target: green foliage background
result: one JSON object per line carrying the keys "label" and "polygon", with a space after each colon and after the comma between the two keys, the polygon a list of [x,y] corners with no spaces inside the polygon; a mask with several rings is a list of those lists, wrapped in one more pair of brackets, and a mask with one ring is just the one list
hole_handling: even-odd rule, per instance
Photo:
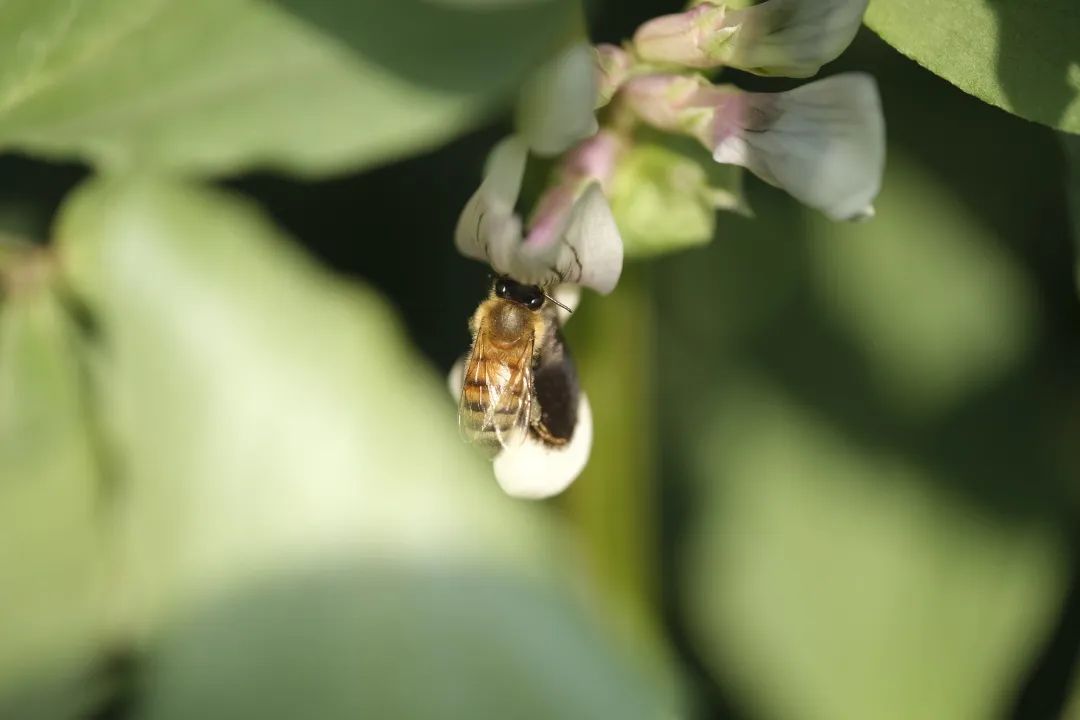
{"label": "green foliage background", "polygon": [[[588,470],[564,498],[537,505],[503,498],[484,463],[461,444],[441,376],[467,345],[465,320],[485,291],[485,269],[454,254],[451,229],[492,144],[507,131],[513,90],[532,67],[583,26],[576,3],[553,0],[359,2],[107,0],[62,3],[11,0],[0,11],[0,278],[0,718],[374,717],[383,718],[913,718],[1053,717],[1071,706],[1080,633],[1076,479],[1080,470],[1080,338],[1067,207],[1077,198],[1055,128],[1077,130],[1072,4],[967,0],[945,6],[873,0],[868,24],[916,65],[869,31],[825,73],[866,69],[881,83],[890,143],[884,188],[871,223],[834,225],[750,178],[745,191],[753,218],[703,212],[718,196],[677,203],[660,170],[685,150],[649,146],[615,200],[634,260],[611,298],[588,297],[567,328],[596,414],[596,448]],[[613,42],[674,4],[642,0],[589,6],[590,37]],[[744,87],[783,88],[787,83],[732,75]],[[712,170],[697,182],[732,188],[732,179]],[[919,66],[982,98],[1041,125],[988,106]]]}

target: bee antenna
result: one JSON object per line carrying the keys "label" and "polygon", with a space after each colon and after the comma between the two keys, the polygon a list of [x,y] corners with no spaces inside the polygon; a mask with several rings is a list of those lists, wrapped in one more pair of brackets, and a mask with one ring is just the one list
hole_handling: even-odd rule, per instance
{"label": "bee antenna", "polygon": [[545,299],[553,303],[567,312],[571,314],[573,313],[573,310],[547,293],[542,294],[545,298]]}

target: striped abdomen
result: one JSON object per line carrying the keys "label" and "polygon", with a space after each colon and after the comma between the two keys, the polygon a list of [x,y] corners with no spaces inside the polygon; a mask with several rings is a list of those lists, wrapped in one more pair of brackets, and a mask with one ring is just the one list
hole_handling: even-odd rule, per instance
{"label": "striped abdomen", "polygon": [[[530,399],[528,379],[530,369],[524,363],[494,359],[485,359],[483,355],[478,359],[470,358],[464,378],[460,410],[460,420],[467,437],[473,442],[494,451],[518,439],[517,434],[527,430]],[[484,355],[488,355],[492,349],[484,348]]]}

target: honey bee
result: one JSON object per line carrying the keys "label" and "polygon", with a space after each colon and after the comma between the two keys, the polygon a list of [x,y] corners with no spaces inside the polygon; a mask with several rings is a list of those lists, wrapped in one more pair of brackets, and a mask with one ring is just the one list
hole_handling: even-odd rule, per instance
{"label": "honey bee", "polygon": [[502,449],[518,445],[531,438],[554,450],[570,443],[578,420],[580,390],[576,371],[559,328],[557,306],[567,309],[547,294],[541,286],[520,283],[504,275],[494,277],[490,295],[477,309],[470,321],[473,343],[464,367],[459,406],[459,423],[465,437],[494,456]]}

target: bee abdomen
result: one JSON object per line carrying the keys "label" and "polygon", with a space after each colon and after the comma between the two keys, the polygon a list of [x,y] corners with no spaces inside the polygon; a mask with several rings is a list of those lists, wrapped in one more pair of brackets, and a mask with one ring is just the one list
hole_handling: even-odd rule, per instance
{"label": "bee abdomen", "polygon": [[497,398],[493,406],[487,383],[470,378],[465,381],[463,390],[464,396],[460,407],[462,423],[476,443],[493,448],[500,447],[500,435],[505,435],[513,429],[521,406],[521,391],[516,388],[506,388]]}

